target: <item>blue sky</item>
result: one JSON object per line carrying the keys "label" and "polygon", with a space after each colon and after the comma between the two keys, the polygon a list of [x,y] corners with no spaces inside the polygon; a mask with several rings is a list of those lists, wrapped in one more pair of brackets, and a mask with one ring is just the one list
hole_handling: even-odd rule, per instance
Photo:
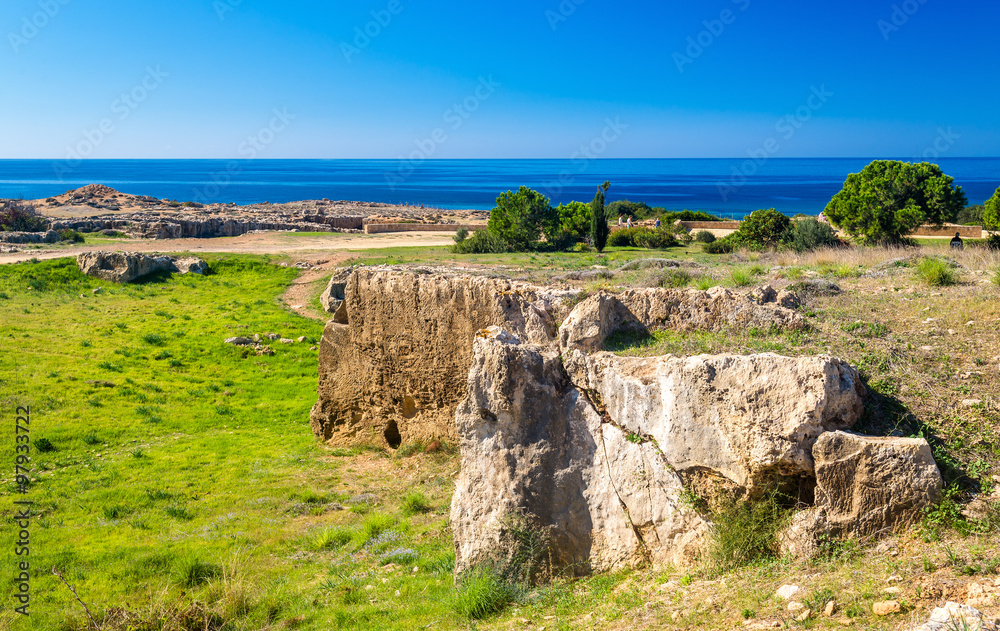
{"label": "blue sky", "polygon": [[[65,158],[74,151],[91,158],[219,158],[256,156],[270,158],[396,158],[425,150],[431,158],[567,158],[582,147],[601,149],[595,157],[738,157],[765,149],[774,157],[915,156],[937,143],[952,156],[1000,156],[1000,85],[995,40],[1000,20],[999,3],[965,0],[803,2],[750,0],[698,2],[613,2],[609,0],[509,0],[503,3],[432,3],[425,0],[363,0],[352,2],[245,0],[177,0],[150,3],[120,0],[7,0],[0,24],[1,158]],[[357,28],[375,36],[357,39]]]}

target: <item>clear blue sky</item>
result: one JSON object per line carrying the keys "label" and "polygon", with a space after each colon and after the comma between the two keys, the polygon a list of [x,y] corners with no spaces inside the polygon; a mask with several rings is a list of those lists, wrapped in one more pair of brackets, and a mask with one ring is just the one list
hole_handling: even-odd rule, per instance
{"label": "clear blue sky", "polygon": [[[911,0],[907,3],[887,1],[822,2],[745,0],[683,2],[564,0],[515,1],[479,3],[382,0],[277,2],[273,0],[173,0],[164,3],[127,0],[5,0],[0,57],[1,158],[63,158],[90,135],[96,145],[87,158],[220,158],[245,156],[247,137],[260,140],[260,158],[392,158],[433,146],[433,158],[565,158],[603,134],[614,138],[598,157],[734,157],[777,139],[774,157],[833,156],[914,156],[936,143],[947,143],[950,156],[1000,156],[1000,76],[996,39],[1000,24],[1000,3],[977,0]],[[263,132],[278,109],[295,117],[277,133]],[[355,45],[356,30],[366,28],[378,34],[346,56],[342,44]],[[798,111],[810,119],[794,127],[778,128],[778,119]],[[467,99],[479,108],[459,120],[451,108]],[[142,81],[150,87],[141,103],[121,101],[123,92],[143,96]],[[607,133],[605,120],[621,121],[620,133]],[[824,102],[809,98],[814,87],[828,94]],[[478,91],[481,77],[500,85]],[[147,76],[147,68],[168,73],[165,77]],[[385,26],[374,24],[373,11],[381,13]],[[688,48],[700,34],[704,49]],[[43,26],[25,29],[25,18]],[[96,133],[103,120],[109,132]]]}

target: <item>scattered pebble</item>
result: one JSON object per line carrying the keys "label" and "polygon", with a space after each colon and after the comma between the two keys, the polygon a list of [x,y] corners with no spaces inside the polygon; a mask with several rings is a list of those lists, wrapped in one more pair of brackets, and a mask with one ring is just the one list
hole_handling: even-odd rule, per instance
{"label": "scattered pebble", "polygon": [[901,607],[900,603],[894,600],[889,600],[885,601],[877,602],[872,605],[872,612],[878,616],[887,616],[901,611]]}
{"label": "scattered pebble", "polygon": [[789,585],[788,584],[780,586],[776,592],[776,596],[782,600],[789,600],[794,596],[801,591],[801,587],[794,585]]}

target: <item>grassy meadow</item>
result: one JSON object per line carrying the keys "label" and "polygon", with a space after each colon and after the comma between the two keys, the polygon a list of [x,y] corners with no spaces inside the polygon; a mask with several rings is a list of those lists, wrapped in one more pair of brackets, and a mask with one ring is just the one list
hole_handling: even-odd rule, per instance
{"label": "grassy meadow", "polygon": [[[393,454],[376,448],[336,449],[317,443],[307,424],[317,382],[316,350],[323,324],[292,313],[279,298],[299,272],[264,256],[210,256],[213,273],[205,277],[164,275],[123,287],[83,277],[71,259],[0,266],[0,400],[8,448],[0,483],[0,538],[12,548],[14,500],[31,500],[31,619],[13,614],[16,570],[9,554],[0,566],[0,629],[93,630],[81,604],[52,568],[74,588],[102,630],[417,629],[733,629],[749,621],[777,621],[786,628],[898,629],[905,620],[918,619],[964,581],[995,581],[1000,564],[1000,506],[978,517],[963,517],[959,505],[992,492],[1000,474],[1000,338],[996,256],[973,248],[954,254],[935,242],[913,251],[858,249],[809,253],[704,254],[697,245],[656,252],[633,249],[569,253],[454,256],[445,248],[402,248],[353,252],[342,264],[462,264],[540,283],[582,272],[597,272],[566,282],[591,291],[641,286],[746,287],[769,282],[783,287],[820,279],[840,285],[840,294],[800,290],[810,329],[804,332],[657,333],[645,338],[615,337],[609,350],[632,355],[739,352],[832,353],[860,367],[871,390],[860,431],[926,436],[931,441],[949,486],[948,499],[917,528],[883,542],[835,542],[811,561],[767,557],[731,570],[706,562],[695,568],[636,569],[497,594],[488,581],[455,589],[452,575],[454,557],[447,515],[459,460],[453,445],[428,454],[422,445],[405,445]],[[15,407],[31,406],[32,474],[27,495],[18,494],[13,476]],[[837,615],[796,621],[773,592],[789,581],[804,587],[809,602],[837,601]],[[304,343],[269,343],[275,355],[257,356],[223,343],[225,337],[273,333]],[[879,619],[871,611],[890,586],[901,587],[902,614]],[[679,260],[679,267],[614,270],[633,260],[652,257]]]}

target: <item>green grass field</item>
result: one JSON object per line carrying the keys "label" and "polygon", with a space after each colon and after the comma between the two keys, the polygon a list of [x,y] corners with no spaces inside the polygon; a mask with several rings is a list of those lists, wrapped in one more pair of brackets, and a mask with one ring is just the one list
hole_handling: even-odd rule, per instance
{"label": "green grass field", "polygon": [[[0,267],[0,312],[4,321],[0,367],[2,403],[9,452],[13,455],[15,406],[30,406],[33,469],[28,493],[15,493],[13,457],[5,460],[2,489],[3,538],[13,546],[12,501],[26,498],[35,503],[30,545],[31,621],[12,616],[13,563],[0,565],[5,629],[87,629],[83,609],[51,570],[55,567],[108,629],[153,629],[157,619],[209,617],[209,628],[258,629],[281,623],[300,628],[408,628],[415,623],[428,624],[448,610],[441,605],[451,588],[451,543],[444,518],[450,491],[431,484],[422,490],[430,499],[430,511],[404,516],[400,498],[370,476],[406,464],[378,452],[334,452],[317,444],[308,427],[308,413],[316,398],[316,352],[308,349],[320,338],[323,324],[291,314],[276,299],[298,272],[249,258],[211,259],[212,276],[162,276],[144,283],[120,287],[81,276],[73,259]],[[257,357],[222,342],[230,336],[270,332],[308,341],[291,345],[272,343],[276,355]],[[385,582],[369,574],[382,556],[395,550],[408,567]],[[349,504],[352,495],[376,493],[383,502]],[[328,510],[336,502],[349,510]]]}
{"label": "green grass field", "polygon": [[[297,316],[278,299],[298,273],[265,257],[225,256],[209,258],[213,273],[205,277],[165,275],[122,287],[83,277],[71,259],[0,266],[0,410],[7,432],[0,484],[0,541],[13,551],[15,500],[35,502],[30,536],[31,618],[14,615],[17,571],[9,552],[0,566],[0,629],[93,630],[81,605],[53,568],[74,588],[103,631],[162,631],[292,629],[558,629],[737,629],[745,618],[785,620],[790,628],[840,628],[844,616],[869,629],[897,629],[899,620],[870,615],[888,576],[903,576],[905,615],[922,613],[935,602],[932,587],[978,576],[993,580],[1000,565],[995,521],[966,521],[951,500],[913,532],[893,539],[892,554],[847,541],[811,561],[769,558],[724,573],[708,564],[692,568],[640,569],[546,584],[514,594],[499,593],[486,582],[457,591],[452,576],[454,553],[447,515],[459,460],[454,446],[426,454],[421,445],[405,445],[393,455],[374,448],[337,449],[318,443],[309,429],[308,413],[316,398],[317,354],[323,323]],[[694,246],[659,252],[631,249],[594,252],[467,256],[456,262],[541,282],[573,270],[614,269],[635,258],[657,257],[684,260],[683,275],[670,268],[621,272],[609,278],[576,282],[589,291],[636,286],[743,286],[821,277],[843,285],[840,295],[806,297],[807,332],[654,333],[650,338],[612,338],[609,350],[636,355],[738,352],[833,353],[861,368],[872,391],[866,425],[928,436],[958,500],[990,490],[1000,457],[996,439],[1000,393],[997,287],[988,280],[997,263],[967,252],[951,286],[931,286],[920,274],[916,260],[893,263],[898,253],[860,250],[808,254],[756,253],[710,256]],[[819,599],[834,594],[841,617],[795,622],[772,593],[785,582],[798,582]],[[32,482],[24,495],[14,482],[16,406],[31,407]],[[456,263],[445,247],[358,251],[353,263]],[[229,336],[273,333],[305,343],[270,343],[274,356],[258,356],[222,343]],[[481,620],[468,619],[483,604],[516,601]],[[912,253],[915,257],[947,254],[936,246]]]}

